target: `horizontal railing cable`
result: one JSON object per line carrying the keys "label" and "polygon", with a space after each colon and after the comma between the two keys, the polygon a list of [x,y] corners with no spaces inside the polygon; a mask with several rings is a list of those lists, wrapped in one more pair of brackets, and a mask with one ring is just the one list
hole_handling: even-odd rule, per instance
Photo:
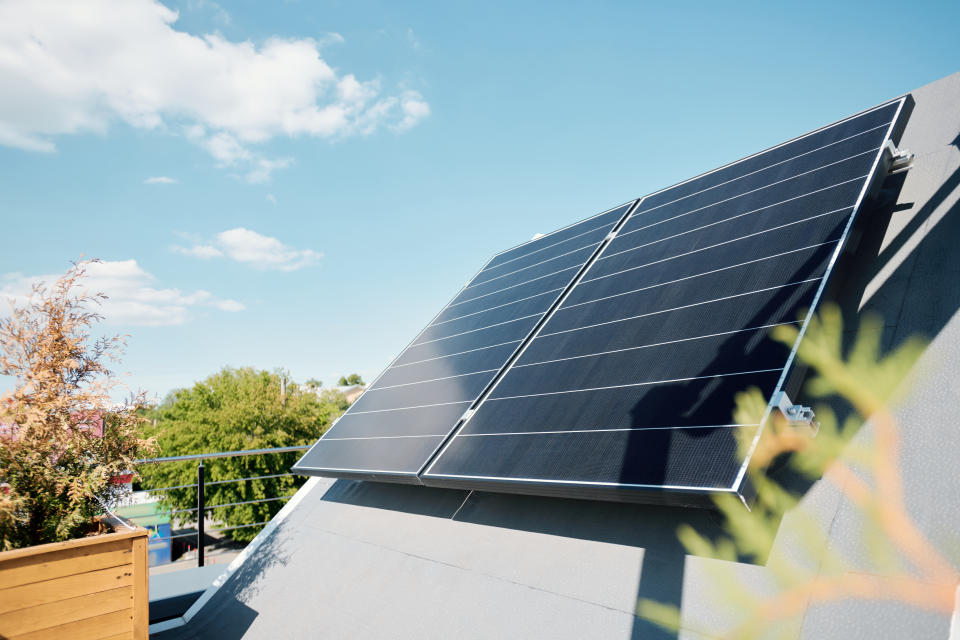
{"label": "horizontal railing cable", "polygon": [[[279,474],[275,474],[242,478],[222,480],[206,482],[207,486],[254,480],[268,479],[282,477],[293,476],[296,474],[290,473],[283,473]],[[165,491],[188,488],[196,488],[196,482],[188,484],[167,487],[149,488],[145,488],[141,491],[152,492],[158,492]]]}
{"label": "horizontal railing cable", "polygon": [[[225,531],[265,525],[269,523],[269,521],[260,522],[213,529],[207,530],[211,532],[220,532]],[[153,538],[148,539],[150,543],[186,537],[196,537],[196,532],[189,532],[191,533],[180,534],[169,536]]]}
{"label": "horizontal railing cable", "polygon": [[[205,505],[204,510],[208,511],[216,508],[220,508],[268,502],[289,499],[292,495],[283,496],[246,501],[221,504]],[[129,516],[126,517],[127,520],[132,520],[167,515],[172,515],[182,513],[194,512],[198,511],[198,507],[181,509],[164,512],[159,512],[148,514]]]}

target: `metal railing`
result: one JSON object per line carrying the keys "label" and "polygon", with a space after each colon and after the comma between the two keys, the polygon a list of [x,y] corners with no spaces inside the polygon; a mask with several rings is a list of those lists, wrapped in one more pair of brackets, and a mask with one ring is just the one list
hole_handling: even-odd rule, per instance
{"label": "metal railing", "polygon": [[137,465],[192,461],[198,461],[196,482],[191,484],[141,489],[150,494],[181,489],[196,488],[197,506],[193,508],[175,509],[169,511],[128,517],[135,522],[139,518],[152,518],[158,516],[197,512],[197,531],[155,538],[151,538],[150,542],[196,537],[198,566],[204,566],[205,534],[265,525],[268,521],[244,524],[205,530],[205,517],[208,512],[221,508],[277,501],[288,500],[292,495],[281,496],[213,505],[206,505],[206,487],[209,486],[276,478],[297,475],[292,473],[281,473],[206,482],[204,461],[208,459],[284,453],[309,450],[309,445],[263,449],[217,452],[145,459],[134,461]]}

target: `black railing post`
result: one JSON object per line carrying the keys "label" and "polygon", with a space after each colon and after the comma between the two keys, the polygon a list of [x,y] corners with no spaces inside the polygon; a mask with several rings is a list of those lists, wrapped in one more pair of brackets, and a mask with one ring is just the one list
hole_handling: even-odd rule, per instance
{"label": "black railing post", "polygon": [[204,567],[204,539],[205,501],[204,486],[205,482],[204,473],[204,466],[202,462],[198,465],[197,472],[197,520],[198,520],[197,533],[198,567]]}

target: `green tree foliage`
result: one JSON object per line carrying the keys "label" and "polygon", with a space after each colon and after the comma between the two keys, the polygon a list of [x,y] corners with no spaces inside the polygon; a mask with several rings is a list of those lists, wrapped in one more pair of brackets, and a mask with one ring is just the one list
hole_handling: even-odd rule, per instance
{"label": "green tree foliage", "polygon": [[365,383],[360,375],[356,373],[353,373],[346,376],[341,376],[337,383],[338,386],[361,386],[365,384]]}
{"label": "green tree foliage", "polygon": [[[882,320],[866,317],[851,348],[843,350],[843,327],[840,309],[828,305],[811,321],[796,357],[815,372],[806,387],[808,395],[819,402],[815,409],[819,432],[792,425],[777,411],[771,413],[757,442],[751,434],[739,442],[741,457],[751,456],[747,474],[758,495],[748,511],[736,496],[724,495],[715,499],[729,537],[709,541],[688,525],[680,528],[677,535],[690,554],[735,562],[745,557],[762,561],[777,584],[776,591],[761,596],[739,581],[734,573],[717,570],[713,576],[715,600],[737,613],[742,622],[724,637],[740,639],[791,637],[793,626],[784,622],[799,617],[811,603],[854,598],[896,601],[925,610],[950,614],[960,576],[951,561],[927,539],[912,520],[904,503],[898,452],[898,427],[891,410],[907,387],[903,380],[924,348],[923,341],[911,339],[889,353],[881,353]],[[777,482],[767,471],[775,461],[785,461],[788,469],[812,480],[823,478],[835,485],[861,513],[864,525],[859,533],[867,545],[869,565],[840,555],[830,546],[824,525],[802,507],[802,495]],[[743,425],[761,424],[767,411],[767,399],[754,387],[738,395],[734,420]],[[643,599],[638,605],[638,614],[675,630],[681,623],[681,612],[672,606]],[[788,553],[769,554],[776,540],[782,518],[789,513],[790,529],[800,543]],[[799,330],[786,324],[775,329],[773,337],[790,347],[795,343]],[[853,438],[868,417],[872,427],[872,438]],[[834,407],[849,409],[851,415],[841,421]]]}
{"label": "green tree foliage", "polygon": [[95,531],[95,519],[120,491],[112,478],[132,468],[134,459],[153,453],[152,442],[139,438],[143,393],[118,406],[111,400],[111,392],[119,385],[106,364],[122,355],[124,344],[120,335],[92,340],[89,332],[102,318],[88,309],[104,300],[104,294],[77,293],[90,261],[78,263],[52,286],[36,285],[29,300],[23,306],[14,306],[10,316],[0,320],[0,374],[13,380],[13,389],[0,395],[0,550],[65,540]]}
{"label": "green tree foliage", "polygon": [[[147,416],[157,424],[148,431],[157,435],[162,456],[169,456],[282,447],[312,443],[349,406],[342,394],[332,391],[319,394],[287,381],[285,395],[281,397],[281,379],[287,377],[284,372],[257,371],[251,368],[226,368],[189,388],[175,391]],[[292,495],[304,481],[303,477],[285,475],[301,453],[290,453],[209,459],[205,461],[206,503],[210,506]],[[224,528],[271,520],[286,501],[276,500],[212,509],[207,513]],[[197,462],[175,462],[143,465],[140,470],[145,488],[196,484]],[[196,508],[196,490],[191,486],[162,493],[163,505],[173,510]],[[238,541],[250,541],[261,527],[250,527],[224,532]],[[196,515],[193,511],[174,515],[178,523],[194,522]],[[261,479],[224,483],[219,481],[249,477]]]}

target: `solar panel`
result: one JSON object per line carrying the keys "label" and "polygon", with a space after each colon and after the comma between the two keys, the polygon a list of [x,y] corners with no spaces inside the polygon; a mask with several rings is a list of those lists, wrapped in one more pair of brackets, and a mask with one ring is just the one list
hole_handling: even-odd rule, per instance
{"label": "solar panel", "polygon": [[418,474],[457,425],[464,413],[473,405],[586,264],[598,251],[612,229],[623,220],[635,202],[627,203],[494,256],[483,267],[300,460],[292,469],[306,474],[412,482],[418,482]]}
{"label": "solar panel", "polygon": [[643,198],[495,383],[420,476],[429,485],[620,500],[661,501],[693,504],[716,492],[744,493],[745,461],[737,457],[736,431],[756,439],[762,426],[733,424],[734,394],[755,385],[772,401],[791,371],[794,352],[768,337],[772,326],[807,323],[799,314],[815,308],[878,168],[887,140],[897,140],[911,105],[907,96]]}

